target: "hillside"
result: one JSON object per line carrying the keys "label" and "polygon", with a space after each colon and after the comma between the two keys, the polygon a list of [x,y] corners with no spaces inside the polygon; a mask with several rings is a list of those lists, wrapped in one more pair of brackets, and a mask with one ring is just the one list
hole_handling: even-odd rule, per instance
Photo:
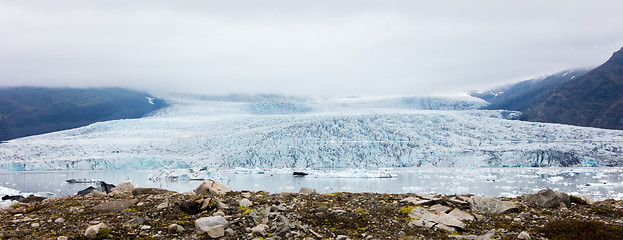
{"label": "hillside", "polygon": [[623,129],[623,48],[614,53],[610,59],[600,66],[580,77],[569,81],[562,85],[553,92],[543,101],[532,106],[521,115],[519,119],[530,121],[557,123],[612,129]]}
{"label": "hillside", "polygon": [[590,69],[576,69],[563,71],[547,76],[527,80],[508,86],[500,87],[485,91],[470,92],[469,95],[480,98],[490,103],[484,108],[493,110],[502,109],[517,111],[524,111],[533,106],[545,100],[552,92],[565,83],[583,75],[587,73]]}
{"label": "hillside", "polygon": [[0,140],[5,140],[85,126],[97,122],[118,119],[138,118],[165,106],[165,102],[146,93],[120,88],[97,88],[87,89],[19,87],[0,88]]}

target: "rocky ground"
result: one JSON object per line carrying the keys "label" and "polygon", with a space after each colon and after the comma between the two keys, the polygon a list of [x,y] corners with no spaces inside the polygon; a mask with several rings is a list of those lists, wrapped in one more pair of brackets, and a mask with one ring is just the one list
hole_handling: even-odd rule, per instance
{"label": "rocky ground", "polygon": [[18,203],[0,208],[0,239],[209,239],[213,238],[230,239],[607,239],[623,239],[623,201],[611,200],[593,202],[589,199],[548,190],[516,198],[492,198],[468,195],[452,196],[437,196],[410,194],[343,193],[327,194],[316,194],[314,190],[304,188],[298,193],[279,193],[231,191],[219,183],[207,180],[193,192],[179,193],[158,189],[134,188],[130,183],[122,183],[109,193],[96,191],[85,196],[43,199],[34,197],[27,198]]}

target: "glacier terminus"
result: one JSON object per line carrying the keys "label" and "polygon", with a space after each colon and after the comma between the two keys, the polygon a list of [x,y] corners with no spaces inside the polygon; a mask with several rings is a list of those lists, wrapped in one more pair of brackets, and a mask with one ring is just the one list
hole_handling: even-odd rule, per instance
{"label": "glacier terminus", "polygon": [[171,105],[148,117],[100,122],[79,128],[11,140],[0,144],[0,171],[54,170],[149,169],[202,167],[232,169],[236,167],[257,168],[295,168],[299,169],[393,167],[539,167],[546,166],[567,167],[622,166],[623,158],[623,131],[555,124],[528,122],[515,120],[518,112],[499,110],[479,110],[488,103],[474,97],[359,97],[337,98],[302,98],[273,95],[213,97],[203,96],[171,95],[163,98]]}

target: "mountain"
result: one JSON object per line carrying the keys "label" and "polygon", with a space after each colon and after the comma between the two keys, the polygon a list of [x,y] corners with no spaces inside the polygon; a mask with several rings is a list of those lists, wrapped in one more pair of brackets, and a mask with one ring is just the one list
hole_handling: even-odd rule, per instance
{"label": "mountain", "polygon": [[533,106],[545,100],[552,92],[565,83],[575,79],[587,73],[591,69],[576,69],[563,71],[547,76],[526,80],[509,86],[505,86],[485,91],[470,92],[469,95],[480,98],[491,103],[483,108],[492,110],[499,109],[503,109],[517,111],[524,111]]}
{"label": "mountain", "polygon": [[511,120],[505,118],[506,110],[476,110],[485,101],[471,97],[453,98],[392,97],[382,98],[362,97],[352,98],[299,100],[282,98],[258,99],[248,101],[176,96],[164,98],[171,106],[148,117],[101,122],[74,129],[12,140],[0,145],[0,170],[123,169],[142,169],[204,167],[227,168],[243,167],[254,168],[343,168],[396,167],[563,166],[623,166],[623,160],[623,131]]}
{"label": "mountain", "polygon": [[530,121],[560,123],[582,126],[586,126],[610,129],[623,129],[623,47],[620,50],[614,53],[610,59],[603,64],[582,76],[576,78],[566,82],[559,87],[541,102],[530,107],[521,114],[520,119]]}
{"label": "mountain", "polygon": [[15,87],[9,88],[0,88],[0,140],[5,140],[85,126],[97,122],[117,119],[138,118],[166,106],[165,102],[146,93],[120,88],[97,88],[85,89],[63,88]]}

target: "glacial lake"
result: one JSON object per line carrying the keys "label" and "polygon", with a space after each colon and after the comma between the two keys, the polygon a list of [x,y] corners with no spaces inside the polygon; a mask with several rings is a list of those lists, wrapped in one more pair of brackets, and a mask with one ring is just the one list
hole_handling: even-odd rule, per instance
{"label": "glacial lake", "polygon": [[[211,170],[209,174],[235,190],[266,191],[271,193],[286,192],[298,192],[301,187],[315,188],[320,193],[343,192],[409,193],[450,195],[468,193],[479,195],[514,197],[538,191],[545,188],[550,188],[572,194],[589,196],[597,200],[610,198],[623,199],[623,168],[609,168],[396,168],[368,170],[341,169],[337,170],[296,170],[311,174],[307,176],[297,177],[292,175],[295,170],[290,169],[267,170],[259,171]],[[0,186],[16,189],[24,193],[50,192],[58,196],[68,196],[95,184],[91,183],[66,183],[67,179],[98,179],[114,185],[128,181],[137,187],[150,187],[163,188],[179,192],[191,191],[199,185],[202,181],[149,181],[149,175],[158,173],[158,170],[96,170],[92,171],[0,171]],[[374,177],[378,172],[391,174],[392,178],[382,178]]]}

